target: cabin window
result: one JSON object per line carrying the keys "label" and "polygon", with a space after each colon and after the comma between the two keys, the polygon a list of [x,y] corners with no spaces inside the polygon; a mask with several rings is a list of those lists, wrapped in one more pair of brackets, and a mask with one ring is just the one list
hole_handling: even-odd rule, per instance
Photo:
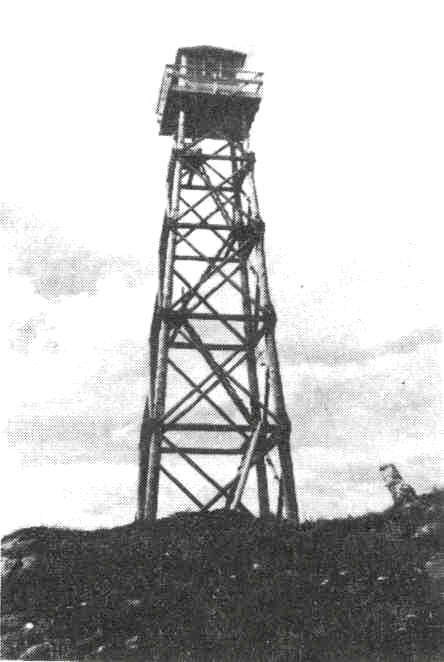
{"label": "cabin window", "polygon": [[221,68],[220,70],[221,78],[230,79],[236,78],[235,77],[236,70],[235,63],[231,61],[225,61],[221,63]]}
{"label": "cabin window", "polygon": [[210,56],[206,56],[202,61],[202,76],[211,80],[215,80],[220,77],[220,72],[221,62],[216,59],[217,58]]}
{"label": "cabin window", "polygon": [[212,54],[203,54],[195,55],[189,54],[187,58],[188,62],[187,71],[188,78],[196,80],[216,81],[217,80],[231,80],[235,78],[236,72],[240,67],[240,63],[234,58],[224,59]]}
{"label": "cabin window", "polygon": [[188,73],[189,77],[209,80],[228,79],[232,79],[235,74],[234,62],[224,61],[214,56],[208,55],[201,57],[188,57]]}

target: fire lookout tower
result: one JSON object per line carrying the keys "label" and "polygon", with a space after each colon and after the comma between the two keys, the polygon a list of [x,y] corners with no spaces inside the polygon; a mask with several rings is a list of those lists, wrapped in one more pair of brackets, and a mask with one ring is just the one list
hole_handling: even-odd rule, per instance
{"label": "fire lookout tower", "polygon": [[[149,340],[149,387],[140,434],[137,518],[155,520],[164,476],[180,489],[202,512],[224,503],[226,508],[247,508],[242,502],[247,490],[250,508],[254,494],[260,516],[273,512],[297,522],[298,512],[290,447],[290,422],[286,411],[275,339],[276,316],[270,297],[264,250],[264,224],[259,213],[254,180],[255,154],[249,150],[248,135],[261,100],[262,74],[243,70],[246,56],[239,52],[205,46],[178,49],[175,64],[167,66],[161,87],[157,110],[161,134],[175,137],[167,175],[167,205],[159,245],[159,281]],[[180,463],[186,463],[196,478],[189,480]],[[227,475],[221,480],[215,473],[223,468]],[[198,464],[195,456],[203,456]]]}

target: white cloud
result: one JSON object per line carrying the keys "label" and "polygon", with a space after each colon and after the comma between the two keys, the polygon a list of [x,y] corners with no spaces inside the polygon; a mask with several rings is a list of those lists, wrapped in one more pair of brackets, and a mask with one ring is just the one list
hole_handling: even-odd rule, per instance
{"label": "white cloud", "polygon": [[[10,385],[11,414],[30,413],[78,413],[82,411],[98,411],[124,405],[116,400],[126,387],[121,376],[143,379],[149,316],[145,302],[150,299],[148,287],[143,283],[137,287],[128,287],[120,274],[116,273],[98,282],[96,296],[81,293],[74,296],[62,296],[56,302],[48,303],[43,297],[34,294],[24,277],[11,278],[10,296],[13,303],[13,329],[16,333],[32,320],[36,320],[35,337],[31,338],[24,351],[21,345],[14,354]],[[95,397],[94,379],[98,379],[103,385],[95,384],[103,390]],[[108,390],[109,400],[104,399],[104,391]]]}

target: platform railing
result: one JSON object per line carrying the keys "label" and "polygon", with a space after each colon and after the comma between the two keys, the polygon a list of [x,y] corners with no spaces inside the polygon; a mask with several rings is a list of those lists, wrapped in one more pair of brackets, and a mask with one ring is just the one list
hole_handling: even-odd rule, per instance
{"label": "platform railing", "polygon": [[176,91],[191,92],[198,92],[210,94],[221,94],[225,96],[233,96],[260,97],[263,83],[263,72],[253,72],[240,69],[225,75],[217,73],[211,74],[198,71],[193,65],[167,65],[164,74],[161,85],[156,112],[162,115],[170,88]]}

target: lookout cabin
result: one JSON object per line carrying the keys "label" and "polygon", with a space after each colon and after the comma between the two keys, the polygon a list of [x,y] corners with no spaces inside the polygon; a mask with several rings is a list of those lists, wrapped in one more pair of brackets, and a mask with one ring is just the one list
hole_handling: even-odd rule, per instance
{"label": "lookout cabin", "polygon": [[244,139],[248,136],[252,122],[260,104],[262,88],[262,74],[244,70],[246,55],[241,52],[208,46],[183,47],[177,51],[175,63],[166,66],[158,100],[157,111],[161,135],[172,135],[177,131],[179,112],[183,109],[185,117],[185,137],[194,139],[204,136],[211,138],[219,138],[224,135],[236,140]]}

